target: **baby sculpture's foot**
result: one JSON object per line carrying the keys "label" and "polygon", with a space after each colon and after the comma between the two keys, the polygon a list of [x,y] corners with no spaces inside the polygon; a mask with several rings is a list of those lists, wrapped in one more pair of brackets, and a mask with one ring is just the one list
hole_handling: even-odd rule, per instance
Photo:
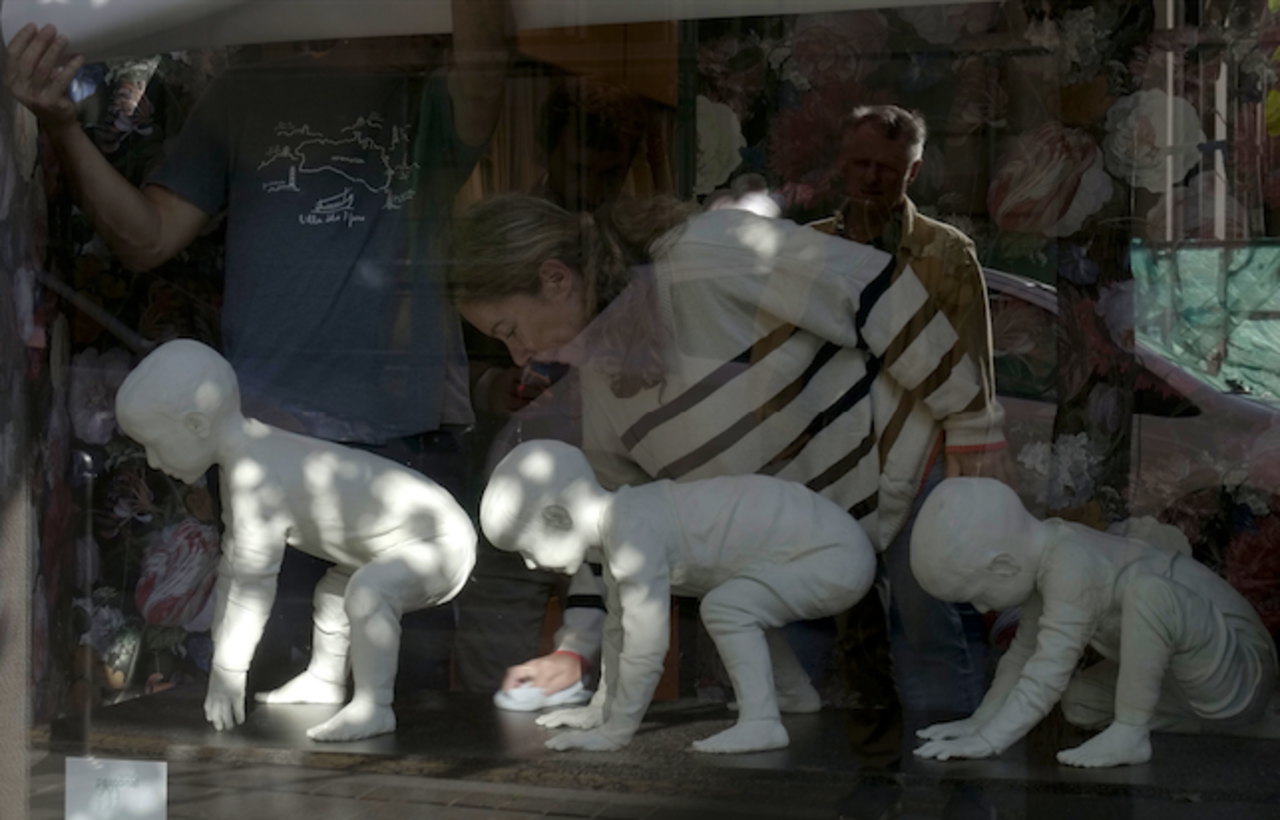
{"label": "baby sculpture's foot", "polygon": [[306,735],[313,740],[334,742],[351,741],[392,732],[397,728],[395,714],[390,706],[375,704],[354,700],[328,720],[308,730]]}
{"label": "baby sculpture's foot", "polygon": [[715,754],[729,754],[762,751],[783,748],[789,744],[789,736],[781,722],[776,719],[765,719],[740,722],[722,732],[692,744],[693,751]]}
{"label": "baby sculpture's foot", "polygon": [[1150,760],[1152,754],[1149,727],[1113,722],[1106,730],[1077,747],[1061,751],[1057,755],[1058,761],[1066,765],[1090,768],[1097,768],[1144,763]]}
{"label": "baby sculpture's foot", "polygon": [[340,704],[344,702],[346,694],[345,686],[318,678],[309,671],[305,671],[275,690],[257,693],[255,697],[256,701],[262,703],[291,704]]}

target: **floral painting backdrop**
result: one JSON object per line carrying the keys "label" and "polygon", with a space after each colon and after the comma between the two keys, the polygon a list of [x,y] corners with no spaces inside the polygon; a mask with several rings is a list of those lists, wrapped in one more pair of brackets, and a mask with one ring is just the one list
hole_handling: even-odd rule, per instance
{"label": "floral painting backdrop", "polygon": [[[1275,632],[1280,626],[1280,364],[1280,277],[1272,238],[1280,233],[1280,1],[1252,0],[1188,4],[1183,17],[1165,20],[1151,3],[1012,0],[700,22],[697,37],[697,194],[707,195],[746,173],[763,174],[788,217],[802,222],[829,216],[841,204],[841,120],[857,104],[892,103],[921,112],[930,128],[923,166],[909,193],[923,212],[958,226],[975,241],[983,265],[1055,285],[1057,319],[1016,299],[993,317],[998,377],[1036,380],[1053,420],[1037,437],[1010,429],[1024,485],[1038,487],[1043,511],[1105,527],[1132,514],[1153,514],[1184,529],[1198,555],[1249,596]],[[1222,402],[1214,395],[1188,400],[1184,391],[1150,366],[1152,346],[1230,395],[1251,392],[1264,409],[1221,418],[1209,446],[1147,446],[1154,422],[1213,415]]]}
{"label": "floral painting backdrop", "polygon": [[[145,453],[118,429],[114,415],[115,391],[138,358],[158,342],[183,335],[217,343],[217,312],[221,273],[221,245],[216,227],[164,268],[145,274],[126,271],[94,233],[87,218],[75,206],[53,151],[36,137],[33,123],[29,151],[18,153],[31,180],[24,205],[32,224],[18,272],[17,322],[28,347],[26,377],[32,382],[35,423],[45,442],[34,457],[36,475],[31,478],[39,527],[36,577],[33,592],[32,688],[36,723],[204,677],[211,655],[211,592],[220,544],[213,487],[179,485],[147,467]],[[112,164],[134,183],[141,183],[206,83],[230,59],[227,51],[209,51],[86,66],[70,89],[87,133]]]}

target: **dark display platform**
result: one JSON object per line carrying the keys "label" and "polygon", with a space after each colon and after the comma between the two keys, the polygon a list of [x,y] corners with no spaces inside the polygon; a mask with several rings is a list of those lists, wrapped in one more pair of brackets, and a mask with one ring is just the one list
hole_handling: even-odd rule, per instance
{"label": "dark display platform", "polygon": [[[534,725],[534,714],[502,712],[483,695],[431,692],[396,705],[399,727],[395,734],[358,742],[327,744],[308,740],[305,730],[330,716],[337,707],[254,705],[245,724],[230,732],[216,732],[203,720],[201,687],[183,687],[99,710],[90,721],[62,721],[51,727],[50,749],[66,754],[286,765],[624,793],[692,797],[781,806],[836,806],[858,781],[860,765],[849,746],[845,712],[837,710],[784,718],[792,741],[787,750],[736,756],[709,756],[687,752],[690,742],[730,725],[734,716],[724,705],[684,701],[654,705],[644,726],[629,747],[616,753],[552,752],[542,745],[549,732]],[[1034,818],[1077,817],[1085,809],[1092,820],[1110,817],[1203,817],[1280,818],[1280,740],[1157,734],[1153,739],[1154,761],[1144,765],[1103,770],[1079,770],[1057,765],[1052,753],[1086,736],[1051,719],[1023,742],[994,760],[941,763],[904,758],[903,770],[910,798],[922,806],[941,803],[956,781],[980,782],[1003,811]],[[908,719],[908,731],[926,721]]]}

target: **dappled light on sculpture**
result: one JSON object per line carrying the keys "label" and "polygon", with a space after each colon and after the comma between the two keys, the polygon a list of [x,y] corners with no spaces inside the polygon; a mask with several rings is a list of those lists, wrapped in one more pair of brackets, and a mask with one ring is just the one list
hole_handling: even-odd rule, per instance
{"label": "dappled light on sculpture", "polygon": [[791,621],[824,617],[848,609],[869,590],[875,575],[875,552],[863,529],[839,506],[796,483],[759,475],[716,478],[678,484],[667,480],[608,493],[599,483],[581,450],[560,442],[539,439],[518,445],[495,469],[481,501],[481,527],[496,548],[519,553],[538,568],[574,573],[589,553],[600,552],[608,591],[604,654],[605,685],[589,705],[541,716],[539,725],[576,729],[552,737],[546,744],[553,749],[615,750],[627,745],[640,726],[661,674],[670,634],[670,594],[700,596],[702,617],[733,683],[740,709],[735,726],[692,744],[694,752],[741,753],[786,747],[790,740],[779,716],[782,711],[812,712],[820,709],[820,698],[779,630]]}
{"label": "dappled light on sculpture", "polygon": [[277,578],[286,545],[334,563],[315,589],[312,657],[306,670],[277,690],[256,695],[259,702],[339,704],[345,700],[348,672],[354,680],[353,697],[334,717],[307,731],[312,740],[347,741],[394,731],[396,722],[391,708],[403,613],[444,603],[459,593],[474,565],[476,534],[467,515],[447,491],[417,472],[369,453],[280,430],[242,416],[236,377],[227,361],[209,347],[190,340],[175,340],[158,347],[127,377],[116,398],[120,428],[146,448],[149,464],[190,485],[216,464],[219,468],[225,530],[213,622],[214,658],[205,705],[205,717],[220,731],[244,722],[247,671],[275,599]]}
{"label": "dappled light on sculpture", "polygon": [[[957,478],[942,482],[922,507],[911,544],[911,567],[924,590],[944,600],[971,603],[982,612],[1022,607],[1014,642],[999,663],[993,683],[976,712],[967,719],[930,726],[917,733],[926,742],[914,751],[917,756],[936,759],[981,758],[999,754],[1026,735],[1059,702],[1068,721],[1083,728],[1104,730],[1077,748],[1060,751],[1056,758],[1065,765],[1093,768],[1142,763],[1151,759],[1151,730],[1256,735],[1275,732],[1268,706],[1278,677],[1275,645],[1252,606],[1224,580],[1189,556],[1184,539],[1167,538],[1161,525],[1128,527],[1128,537],[1057,519],[1041,522],[1029,514],[1011,488],[990,479]],[[1077,667],[1088,646],[1104,659],[1078,672]]]}

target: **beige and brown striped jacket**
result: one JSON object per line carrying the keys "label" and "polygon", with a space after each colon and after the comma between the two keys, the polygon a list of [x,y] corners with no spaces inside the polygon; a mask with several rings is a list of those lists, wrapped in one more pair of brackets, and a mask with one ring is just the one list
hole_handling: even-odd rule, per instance
{"label": "beige and brown striped jacket", "polygon": [[[803,483],[850,510],[881,549],[901,527],[943,430],[949,447],[987,447],[1002,441],[1000,406],[992,399],[984,372],[910,265],[899,265],[888,254],[785,221],[760,218],[742,211],[724,210],[697,215],[655,245],[653,268],[638,274],[627,292],[606,309],[582,338],[591,357],[581,368],[583,446],[603,484],[613,487],[660,478],[691,480],[723,475],[763,473]],[[621,345],[647,344],[660,348],[663,382],[624,398],[614,394]],[[621,341],[630,328],[645,328],[646,340]],[[655,339],[653,315],[662,331]]]}

